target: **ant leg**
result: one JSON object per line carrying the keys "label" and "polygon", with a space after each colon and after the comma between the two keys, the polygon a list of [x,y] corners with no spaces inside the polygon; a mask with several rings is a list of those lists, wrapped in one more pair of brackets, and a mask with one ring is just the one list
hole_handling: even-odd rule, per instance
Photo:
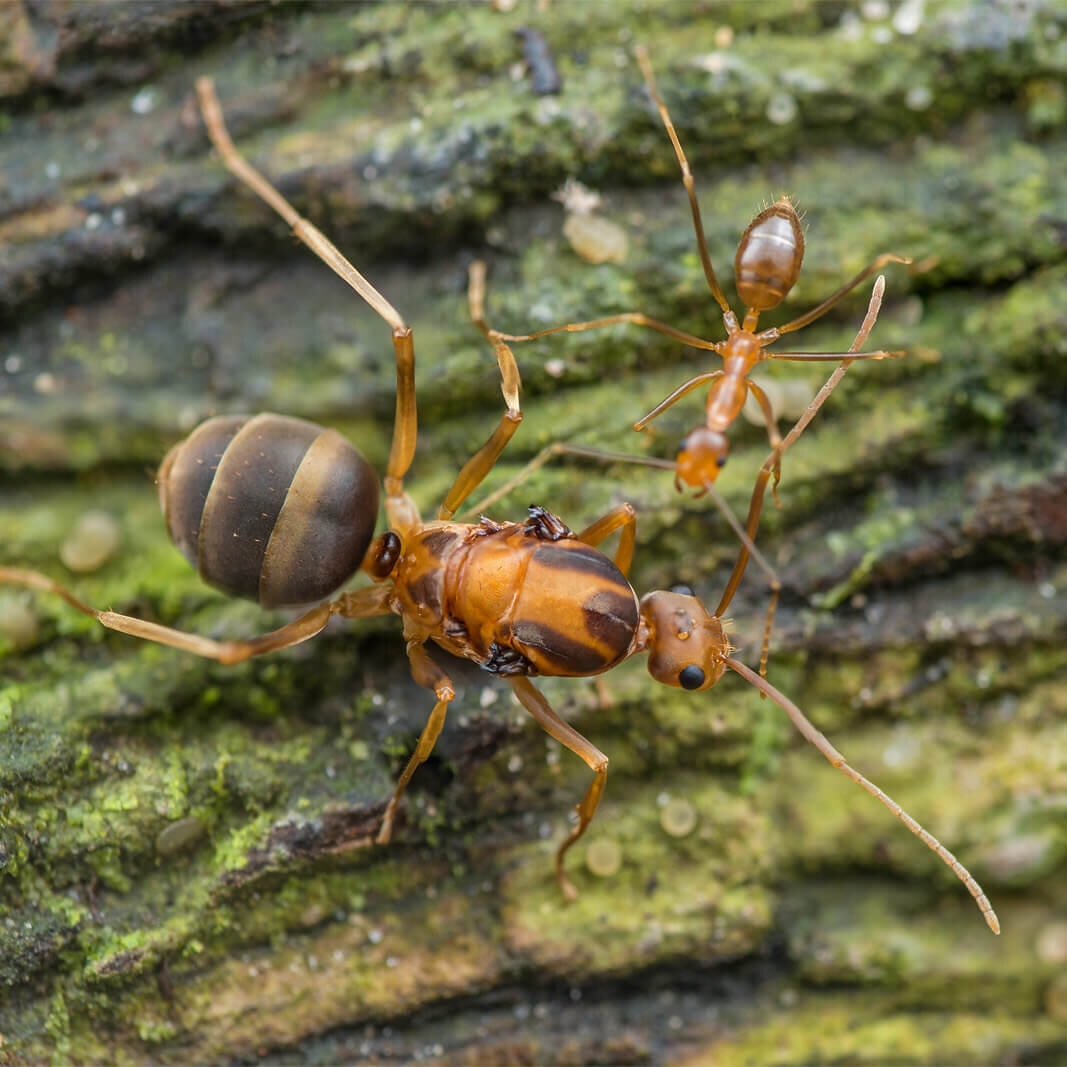
{"label": "ant leg", "polygon": [[409,468],[414,455],[417,425],[414,385],[414,356],[412,332],[394,307],[343,255],[325,235],[299,214],[274,186],[238,153],[226,129],[212,79],[202,76],[196,83],[201,112],[210,138],[227,169],[250,188],[288,223],[296,237],[358,293],[392,328],[397,365],[397,396],[393,438],[385,482],[387,498],[386,508],[390,523],[402,530],[419,522],[417,510],[403,490],[403,478]]}
{"label": "ant leg", "polygon": [[[758,335],[765,345],[783,334],[802,328],[819,318],[829,310],[844,296],[863,280],[888,263],[910,264],[912,260],[907,257],[903,257],[890,253],[886,253],[877,257],[845,285],[820,304],[805,314],[787,324],[764,331]],[[874,358],[884,358],[885,354]],[[827,358],[833,358],[832,354]]]}
{"label": "ant leg", "polygon": [[484,512],[492,505],[510,493],[555,457],[563,455],[571,455],[598,460],[604,462],[626,462],[673,471],[677,467],[673,461],[657,458],[610,452],[589,447],[568,445],[560,442],[556,442],[546,446],[519,472],[477,504],[467,509],[461,518],[467,518]]}
{"label": "ant leg", "polygon": [[407,642],[407,653],[410,661],[412,675],[418,685],[434,690],[436,703],[420,735],[416,748],[399,779],[385,810],[376,840],[376,844],[387,844],[391,838],[394,819],[399,802],[414,772],[430,756],[443,727],[448,707],[456,694],[449,676],[438,667],[423,647],[420,639],[416,637]]}
{"label": "ant leg", "polygon": [[218,641],[133,617],[109,611],[100,612],[87,605],[59,583],[38,572],[0,566],[0,582],[20,585],[56,594],[77,610],[94,618],[104,626],[115,631],[165,645],[228,665],[238,663],[253,657],[299,644],[320,632],[333,615],[340,614],[346,617],[367,617],[390,613],[386,601],[387,587],[369,587],[321,604],[279,629],[250,639],[225,641]]}
{"label": "ant leg", "polygon": [[634,552],[636,531],[636,512],[630,503],[622,503],[575,535],[576,539],[593,547],[597,546],[618,529],[623,528],[613,562],[624,576],[628,576]]}
{"label": "ant leg", "polygon": [[781,445],[782,439],[777,427],[776,417],[771,403],[764,390],[754,381],[747,379],[748,388],[754,393],[764,418],[769,440],[775,455],[774,480],[772,491],[776,505],[780,505],[777,490],[781,475],[780,467]]}
{"label": "ant leg", "polygon": [[692,173],[667,109],[657,90],[656,84],[646,48],[639,44],[634,51],[650,94],[657,107],[675,152],[682,174],[683,181],[690,204],[698,248],[709,289],[725,314],[733,314],[717,280],[709,255]]}
{"label": "ant leg", "polygon": [[[782,585],[778,574],[755,545],[753,539],[741,525],[726,501],[710,481],[704,481],[704,488],[728,523],[740,542],[746,559],[751,556],[767,578],[771,591],[761,651],[760,670],[761,677],[765,676],[769,650],[771,632]],[[726,607],[721,607],[715,611],[715,617],[721,617]]]}
{"label": "ant leg", "polygon": [[414,378],[414,357],[413,334],[409,327],[393,331],[393,339],[397,368],[397,388],[393,437],[384,482],[386,493],[385,508],[389,524],[400,532],[420,523],[420,517],[415,504],[403,489],[403,480],[414,457],[417,432],[417,417]]}
{"label": "ant leg", "polygon": [[819,750],[829,762],[877,799],[897,817],[950,867],[973,897],[992,931],[998,935],[1000,931],[999,921],[987,897],[977,882],[951,852],[879,788],[848,765],[841,754],[795,705],[776,689],[737,660],[726,658],[726,664],[763,694],[770,697],[785,711],[800,733]]}
{"label": "ant leg", "polygon": [[578,893],[564,871],[563,862],[565,853],[584,833],[595,813],[606,783],[608,758],[557,714],[537,688],[524,675],[508,678],[514,692],[525,708],[547,733],[585,761],[596,776],[576,810],[580,820],[557,850],[555,860],[555,873],[564,896],[570,900],[577,899]]}
{"label": "ant leg", "polygon": [[[806,428],[847,371],[852,361],[850,356],[843,360],[816,395],[802,415],[763,464],[758,474],[752,493],[746,527],[747,538],[754,540],[758,528],[764,494],[768,480],[777,470],[782,456]],[[851,347],[857,350],[864,344],[878,317],[885,288],[884,276],[879,276],[873,287],[867,312]],[[743,546],[715,614],[720,615],[727,609],[735,594],[745,570],[749,554],[747,547]]]}
{"label": "ant leg", "polygon": [[634,430],[639,431],[645,427],[648,423],[661,414],[689,392],[723,375],[722,369],[716,371],[703,373],[692,378],[677,389],[661,402],[650,412],[633,424]]}
{"label": "ant leg", "polygon": [[907,350],[880,350],[869,352],[780,352],[765,352],[765,358],[799,362],[832,362],[846,360],[850,362],[858,360],[875,360],[900,358],[908,354]]}
{"label": "ant leg", "polygon": [[494,336],[501,340],[512,342],[526,342],[561,332],[576,333],[612,325],[631,324],[651,328],[685,344],[703,350],[721,352],[723,343],[709,341],[675,328],[639,312],[627,312],[592,320],[569,323],[528,334],[516,335],[492,331]]}
{"label": "ant leg", "polygon": [[363,297],[370,306],[397,331],[404,332],[407,328],[399,313],[377,289],[347,260],[331,241],[307,220],[301,217],[287,200],[253,167],[236,150],[226,129],[212,78],[202,77],[195,82],[202,115],[210,138],[226,167],[277,212],[292,228],[295,236],[303,242],[322,260]]}
{"label": "ant leg", "polygon": [[471,318],[493,346],[501,375],[501,388],[507,408],[496,429],[487,441],[463,467],[441,505],[438,514],[438,520],[451,520],[458,508],[477,487],[493,467],[522,420],[520,405],[520,375],[513,353],[486,324],[484,310],[486,266],[482,260],[472,262],[469,271],[468,299]]}

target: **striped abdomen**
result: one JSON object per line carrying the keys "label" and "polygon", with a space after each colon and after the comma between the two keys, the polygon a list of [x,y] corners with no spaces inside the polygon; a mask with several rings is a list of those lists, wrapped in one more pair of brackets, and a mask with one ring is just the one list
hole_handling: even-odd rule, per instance
{"label": "striped abdomen", "polygon": [[614,564],[596,549],[575,540],[567,539],[535,547],[511,620],[511,645],[524,653],[542,675],[581,676],[602,673],[626,657],[636,633],[639,619],[637,598],[630,584]]}
{"label": "striped abdomen", "polygon": [[804,254],[803,232],[796,211],[788,200],[784,198],[760,213],[752,220],[742,237],[735,258],[735,275],[737,291],[746,308],[762,311],[777,307],[798,280]]}
{"label": "striped abdomen", "polygon": [[269,414],[254,416],[220,416],[207,420],[168,453],[159,471],[159,495],[170,537],[206,582],[232,595],[253,599],[267,607],[303,604],[321,599],[340,586],[359,566],[372,538],[378,510],[378,477],[365,458],[339,434],[298,418]]}
{"label": "striped abdomen", "polygon": [[487,668],[505,674],[536,674],[552,676],[588,676],[608,670],[628,654],[637,631],[639,616],[636,595],[623,575],[610,560],[590,546],[568,537],[551,543],[525,534],[520,526],[508,526],[499,533],[471,539],[463,563],[456,568],[458,581],[449,589],[447,615],[462,623],[468,635],[465,648],[459,641],[435,639],[450,650],[477,660]]}

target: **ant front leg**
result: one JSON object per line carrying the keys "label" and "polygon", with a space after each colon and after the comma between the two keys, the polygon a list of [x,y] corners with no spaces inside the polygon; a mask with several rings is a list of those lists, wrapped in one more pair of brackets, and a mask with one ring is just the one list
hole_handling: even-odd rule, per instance
{"label": "ant front leg", "polygon": [[296,645],[318,634],[335,613],[350,618],[388,614],[390,610],[386,602],[390,590],[385,586],[368,587],[319,605],[280,629],[250,639],[218,641],[131,616],[93,609],[59,583],[38,572],[0,566],[0,583],[15,584],[56,594],[77,610],[95,619],[109,629],[181,650],[228,665],[239,663],[253,657]]}
{"label": "ant front leg", "polygon": [[519,676],[508,679],[516,695],[531,715],[547,733],[585,761],[595,775],[583,799],[577,807],[578,823],[557,850],[555,860],[555,873],[561,889],[567,899],[574,900],[579,895],[565,872],[563,864],[565,853],[583,834],[595,814],[606,783],[608,758],[557,714],[537,688],[526,677]]}
{"label": "ant front leg", "polygon": [[640,431],[651,421],[657,417],[679,400],[693,390],[723,375],[722,369],[714,371],[702,373],[693,377],[675,390],[647,414],[634,423],[633,427],[635,431]]}
{"label": "ant front leg", "polygon": [[412,675],[417,684],[434,691],[437,701],[421,733],[415,749],[400,777],[385,810],[376,840],[377,844],[386,844],[391,840],[394,818],[401,798],[414,772],[430,755],[443,728],[448,707],[455,696],[454,687],[449,677],[432,659],[423,646],[424,637],[414,636],[408,639],[407,649]]}

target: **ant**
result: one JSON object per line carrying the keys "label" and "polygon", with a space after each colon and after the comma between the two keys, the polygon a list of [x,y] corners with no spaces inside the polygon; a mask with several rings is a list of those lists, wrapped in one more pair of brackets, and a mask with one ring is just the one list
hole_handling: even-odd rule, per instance
{"label": "ant", "polygon": [[776,308],[795,285],[803,264],[804,239],[797,211],[787,196],[756,214],[741,237],[735,257],[735,282],[746,312],[740,325],[718,282],[708,250],[692,172],[667,109],[660,96],[645,46],[636,46],[635,53],[649,93],[656,105],[675,151],[690,205],[697,244],[708,286],[721,309],[728,338],[715,343],[677,329],[639,312],[625,312],[590,321],[574,322],[523,335],[494,332],[494,337],[507,342],[529,341],[560,332],[578,332],[625,323],[649,327],[693,347],[715,352],[723,356],[723,369],[700,373],[685,382],[633,425],[639,431],[691,391],[710,382],[704,425],[693,428],[682,441],[675,458],[676,486],[684,484],[704,491],[726,463],[730,446],[724,433],[741,412],[749,390],[753,393],[763,413],[772,447],[780,445],[772,406],[764,390],[747,376],[756,364],[771,359],[811,362],[894,358],[904,353],[884,350],[842,353],[814,352],[770,352],[765,349],[783,335],[802,328],[819,319],[865,279],[888,263],[912,264],[912,259],[887,252],[878,256],[846,284],[814,308],[786,324],[756,332],[760,313]]}
{"label": "ant", "polygon": [[[802,328],[823,316],[861,282],[888,263],[912,264],[911,258],[883,252],[822,303],[788,323],[756,332],[760,313],[776,308],[793,288],[802,269],[804,240],[798,213],[787,196],[756,214],[742,235],[735,257],[735,280],[739,296],[746,309],[741,324],[724,296],[709,255],[692,172],[668,111],[658,91],[646,47],[638,45],[634,51],[650,95],[658,109],[677,158],[690,205],[697,244],[707,284],[720,307],[728,338],[715,343],[685,332],[639,312],[626,312],[588,321],[570,323],[523,335],[493,332],[493,338],[508,342],[524,342],[561,332],[578,332],[625,323],[648,327],[698,349],[716,352],[723,357],[723,368],[698,374],[681,385],[632,426],[638,432],[688,393],[710,382],[704,423],[691,429],[679,444],[674,463],[654,463],[642,457],[578,450],[588,458],[621,460],[661,466],[674,471],[676,488],[694,487],[699,497],[708,493],[742,542],[742,552],[717,610],[724,611],[739,584],[750,554],[767,576],[771,587],[760,672],[764,675],[770,635],[782,582],[754,546],[767,480],[773,475],[772,493],[776,501],[784,447],[771,402],[763,389],[747,375],[757,364],[772,359],[809,362],[842,362],[799,419],[791,434],[790,444],[806,427],[854,360],[896,358],[903,352],[880,350],[861,353],[855,346],[847,353],[813,352],[771,352],[766,349],[783,335]],[[769,472],[761,472],[754,491],[744,532],[713,485],[729,455],[726,431],[739,415],[750,391],[762,410],[772,450]],[[552,454],[576,451],[565,446],[549,446]],[[530,466],[539,465],[548,457],[538,456]]]}
{"label": "ant", "polygon": [[[985,893],[954,856],[873,784],[853,770],[792,702],[734,657],[723,623],[686,589],[652,592],[639,599],[627,577],[635,546],[636,515],[629,503],[617,506],[576,534],[543,507],[530,507],[525,522],[500,523],[484,516],[476,525],[451,521],[457,510],[491,470],[521,421],[519,372],[513,353],[484,323],[484,265],[471,265],[469,297],[471,318],[494,346],[507,408],[494,432],[460,471],[432,521],[423,521],[403,485],[417,441],[413,332],[394,307],[344,256],[238,153],[228,135],[211,79],[200,78],[196,87],[207,131],[225,166],[281,215],[299,239],[355,289],[391,328],[397,368],[397,396],[391,449],[384,481],[388,532],[373,538],[379,499],[378,481],[366,459],[338,433],[298,419],[273,414],[211,417],[170,450],[159,471],[159,494],[170,537],[210,585],[268,606],[306,603],[330,594],[359,569],[374,582],[318,604],[285,626],[252,639],[217,641],[126,615],[96,610],[40,572],[0,567],[0,580],[51,592],[106,627],[230,664],[300,643],[319,633],[331,619],[399,614],[413,679],[436,696],[429,718],[387,804],[375,841],[387,844],[405,787],[436,744],[455,692],[451,679],[423,647],[427,641],[505,678],[522,705],[546,732],[585,761],[595,775],[577,809],[578,821],[555,852],[555,874],[565,897],[577,896],[564,868],[564,856],[592,821],[606,783],[608,758],[556,713],[530,679],[536,675],[581,677],[601,674],[634,654],[647,653],[651,676],[665,685],[696,691],[709,689],[730,669],[781,706],[799,729],[832,763],[882,802],[947,863],[968,888],[994,932],[1000,927]],[[612,560],[595,548],[616,531],[621,535]]]}

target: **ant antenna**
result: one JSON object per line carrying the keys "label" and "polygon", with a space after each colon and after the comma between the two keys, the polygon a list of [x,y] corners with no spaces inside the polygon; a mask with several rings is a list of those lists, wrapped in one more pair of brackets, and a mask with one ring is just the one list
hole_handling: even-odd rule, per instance
{"label": "ant antenna", "polygon": [[996,934],[1000,934],[1000,924],[990,902],[978,883],[954,855],[883,791],[850,766],[841,754],[793,703],[768,682],[737,660],[726,658],[725,663],[764,695],[769,697],[785,711],[801,734],[816,747],[833,766],[840,770],[883,804],[950,867],[973,897],[991,930]]}

